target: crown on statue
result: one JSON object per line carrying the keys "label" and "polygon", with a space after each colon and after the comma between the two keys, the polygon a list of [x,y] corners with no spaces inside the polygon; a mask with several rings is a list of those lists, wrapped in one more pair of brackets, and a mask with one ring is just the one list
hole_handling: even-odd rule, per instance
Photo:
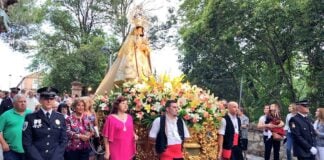
{"label": "crown on statue", "polygon": [[149,24],[148,17],[145,12],[145,9],[144,11],[143,5],[139,5],[135,6],[133,10],[130,12],[130,16],[129,19],[133,26],[134,25],[135,27],[140,26],[146,28],[147,28]]}

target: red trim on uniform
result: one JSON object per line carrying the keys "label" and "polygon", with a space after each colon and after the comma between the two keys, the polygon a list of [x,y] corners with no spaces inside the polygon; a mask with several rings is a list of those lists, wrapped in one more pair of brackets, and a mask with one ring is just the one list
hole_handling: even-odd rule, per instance
{"label": "red trim on uniform", "polygon": [[[223,148],[222,157],[226,159],[230,159],[232,154],[232,150],[230,149],[231,150],[224,149]],[[240,134],[235,133],[234,135],[233,142],[233,146],[237,146],[238,145],[239,135]]]}
{"label": "red trim on uniform", "polygon": [[181,144],[177,144],[173,145],[168,145],[166,149],[160,156],[160,160],[173,160],[173,158],[183,158],[182,148]]}
{"label": "red trim on uniform", "polygon": [[233,142],[233,146],[237,146],[238,144],[239,138],[239,134],[235,133],[234,135]]}

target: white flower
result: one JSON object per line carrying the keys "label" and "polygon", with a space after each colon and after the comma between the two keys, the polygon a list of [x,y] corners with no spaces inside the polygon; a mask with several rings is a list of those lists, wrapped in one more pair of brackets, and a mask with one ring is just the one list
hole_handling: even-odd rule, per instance
{"label": "white flower", "polygon": [[169,82],[168,82],[164,84],[164,91],[168,92],[166,91],[172,91],[172,84]]}
{"label": "white flower", "polygon": [[105,108],[106,106],[107,108],[107,104],[106,103],[102,103],[98,106],[102,109],[100,110],[104,110]]}
{"label": "white flower", "polygon": [[156,102],[153,106],[155,110],[159,112],[162,107],[163,106],[159,103],[161,102]]}
{"label": "white flower", "polygon": [[140,91],[144,89],[145,88],[145,84],[137,84],[133,87],[137,90]]}
{"label": "white flower", "polygon": [[188,83],[184,83],[186,84],[182,84],[181,88],[184,92],[188,92],[186,91],[190,90],[191,87],[190,86]]}

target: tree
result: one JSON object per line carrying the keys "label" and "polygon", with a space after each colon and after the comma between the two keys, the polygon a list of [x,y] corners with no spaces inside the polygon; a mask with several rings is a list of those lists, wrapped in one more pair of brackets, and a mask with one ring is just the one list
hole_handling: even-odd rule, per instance
{"label": "tree", "polygon": [[[245,0],[235,1],[209,0],[204,1],[198,0],[191,1],[185,0],[180,8],[180,12],[184,26],[180,30],[182,42],[181,48],[182,56],[179,58],[182,63],[182,69],[189,80],[196,84],[202,85],[211,89],[215,94],[227,99],[238,99],[239,79],[244,78],[244,87],[243,102],[244,106],[251,106],[250,111],[269,103],[278,103],[282,106],[286,106],[290,103],[305,97],[311,93],[319,93],[316,88],[320,79],[320,69],[323,69],[323,56],[320,41],[323,35],[320,30],[321,22],[321,7],[317,6],[315,0],[293,1],[287,1],[257,0],[249,1]],[[316,58],[316,61],[310,61],[310,57]],[[317,39],[310,38],[309,35],[314,35]],[[314,73],[318,76],[309,76]],[[260,108],[258,112],[263,112]]]}
{"label": "tree", "polygon": [[113,52],[117,51],[119,45],[115,37],[105,38],[106,35],[103,31],[100,26],[103,23],[99,20],[104,16],[103,8],[101,8],[103,1],[98,1],[94,0],[90,1],[80,1],[76,0],[72,1],[61,1],[55,2],[47,1],[42,8],[46,8],[47,12],[45,16],[52,27],[52,32],[48,33],[44,32],[40,32],[36,37],[38,46],[38,50],[29,69],[37,70],[41,67],[46,70],[48,74],[45,78],[46,85],[54,85],[59,89],[69,91],[71,82],[76,80],[82,82],[84,86],[89,86],[96,88],[105,73],[105,69],[107,64],[107,55],[100,49],[107,44],[106,43],[112,46],[108,46]]}

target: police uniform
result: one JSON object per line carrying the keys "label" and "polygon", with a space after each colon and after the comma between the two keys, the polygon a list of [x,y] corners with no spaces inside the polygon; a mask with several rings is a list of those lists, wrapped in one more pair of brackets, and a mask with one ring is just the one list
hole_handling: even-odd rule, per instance
{"label": "police uniform", "polygon": [[[293,147],[294,155],[295,157],[296,155],[299,160],[315,160],[315,156],[310,151],[312,147],[315,147],[315,140],[316,134],[312,124],[312,121],[306,116],[299,113],[295,115],[297,116],[292,117],[290,121],[289,122],[289,127],[290,127],[293,140]],[[297,105],[302,105],[307,108],[307,102],[303,101],[299,102],[296,102]]]}
{"label": "police uniform", "polygon": [[[25,119],[23,130],[23,146],[28,160],[64,160],[64,156],[65,148],[67,144],[67,137],[65,120],[63,115],[57,112],[52,110],[50,114],[49,119],[46,114],[48,112],[41,108],[40,110],[34,113],[27,115]],[[48,87],[39,89],[37,92],[42,94],[40,94],[40,98],[54,98],[58,90]]]}
{"label": "police uniform", "polygon": [[[12,109],[13,107],[12,98],[10,96],[6,96],[8,97],[5,97],[1,103],[0,108],[0,115],[8,110]],[[11,88],[10,87],[11,93],[17,94],[20,90],[19,88],[15,87]]]}

